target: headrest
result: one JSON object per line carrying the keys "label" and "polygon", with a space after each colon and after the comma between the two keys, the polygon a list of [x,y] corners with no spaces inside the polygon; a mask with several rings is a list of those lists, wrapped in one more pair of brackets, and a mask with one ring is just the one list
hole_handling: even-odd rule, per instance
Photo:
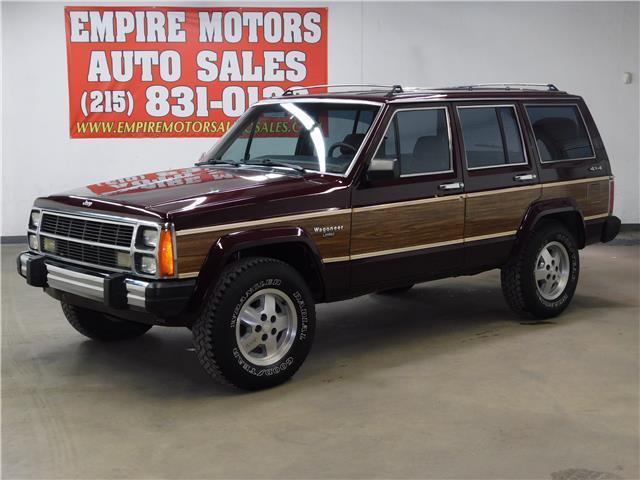
{"label": "headrest", "polygon": [[343,155],[354,155],[359,148],[363,141],[366,134],[359,134],[350,134],[346,135],[342,143],[345,143],[351,145],[355,148],[355,151],[341,146],[340,149],[340,153]]}
{"label": "headrest", "polygon": [[561,140],[573,139],[578,136],[578,127],[573,120],[565,118],[545,118],[537,121],[534,125],[534,129],[541,130],[545,133]]}
{"label": "headrest", "polygon": [[[435,155],[442,155],[445,153],[448,161],[448,147],[444,141],[444,137],[440,136],[422,136],[417,139],[413,152],[413,158],[418,159]],[[442,148],[446,146],[446,150]]]}

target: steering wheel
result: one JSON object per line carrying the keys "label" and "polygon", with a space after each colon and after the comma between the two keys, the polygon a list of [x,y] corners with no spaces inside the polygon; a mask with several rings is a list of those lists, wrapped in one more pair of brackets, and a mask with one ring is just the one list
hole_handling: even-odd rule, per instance
{"label": "steering wheel", "polygon": [[336,148],[341,147],[345,147],[353,151],[355,155],[357,151],[356,147],[350,144],[342,142],[336,142],[329,147],[328,152],[328,157],[333,157],[333,153]]}

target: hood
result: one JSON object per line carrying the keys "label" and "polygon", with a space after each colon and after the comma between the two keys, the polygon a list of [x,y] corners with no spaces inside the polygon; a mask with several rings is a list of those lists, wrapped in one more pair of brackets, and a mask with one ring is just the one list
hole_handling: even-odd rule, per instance
{"label": "hood", "polygon": [[316,184],[311,176],[304,177],[297,174],[283,173],[277,169],[238,167],[225,168],[202,166],[143,174],[90,185],[47,198],[51,200],[88,208],[108,210],[116,205],[120,205],[159,214],[174,213],[183,210],[189,210],[201,205],[212,204],[235,203],[239,201],[255,200],[260,197],[300,188],[302,184]]}

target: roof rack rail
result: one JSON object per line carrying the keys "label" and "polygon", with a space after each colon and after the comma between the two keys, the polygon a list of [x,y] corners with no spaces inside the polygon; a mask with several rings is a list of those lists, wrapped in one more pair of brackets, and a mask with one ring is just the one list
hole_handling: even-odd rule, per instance
{"label": "roof rack rail", "polygon": [[502,88],[506,90],[522,90],[530,88],[543,88],[549,91],[559,92],[559,90],[554,84],[550,83],[484,83],[482,84],[476,84],[451,87],[449,88],[453,89],[464,89],[468,90],[498,87]]}
{"label": "roof rack rail", "polygon": [[283,94],[283,96],[291,96],[301,91],[308,91],[312,89],[327,88],[361,88],[363,87],[373,89],[375,88],[380,89],[389,90],[388,95],[392,95],[403,92],[402,86],[400,85],[371,84],[320,84],[318,85],[288,87]]}

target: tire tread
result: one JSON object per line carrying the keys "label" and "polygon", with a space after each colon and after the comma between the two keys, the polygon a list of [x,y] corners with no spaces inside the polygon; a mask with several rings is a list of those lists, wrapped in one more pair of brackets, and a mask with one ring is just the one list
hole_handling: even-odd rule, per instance
{"label": "tire tread", "polygon": [[[62,311],[70,325],[81,334],[94,340],[109,342],[134,338],[142,335],[148,331],[153,326],[150,325],[123,320],[116,322],[108,318],[105,314],[80,307],[65,302],[61,302]],[[111,321],[111,331],[109,327]]]}
{"label": "tire tread", "polygon": [[[555,221],[544,221],[535,227],[527,236],[522,247],[518,251],[501,269],[501,284],[503,295],[509,307],[516,313],[524,317],[541,319],[553,317],[561,312],[566,306],[566,305],[555,313],[549,311],[542,313],[537,305],[531,303],[531,299],[527,300],[523,278],[529,272],[525,271],[527,267],[528,257],[531,253],[530,249],[539,242],[539,237],[543,236],[551,231],[555,231],[569,237],[575,241],[569,232],[562,223]],[[569,301],[573,295],[571,294]]]}
{"label": "tire tread", "polygon": [[287,265],[286,263],[276,259],[263,257],[252,257],[233,263],[224,271],[209,298],[199,320],[193,325],[193,336],[197,358],[205,371],[216,381],[224,385],[238,387],[235,383],[224,374],[217,361],[214,354],[216,350],[215,345],[216,338],[212,331],[212,325],[221,302],[228,290],[238,277],[255,266],[263,264],[276,264]]}

